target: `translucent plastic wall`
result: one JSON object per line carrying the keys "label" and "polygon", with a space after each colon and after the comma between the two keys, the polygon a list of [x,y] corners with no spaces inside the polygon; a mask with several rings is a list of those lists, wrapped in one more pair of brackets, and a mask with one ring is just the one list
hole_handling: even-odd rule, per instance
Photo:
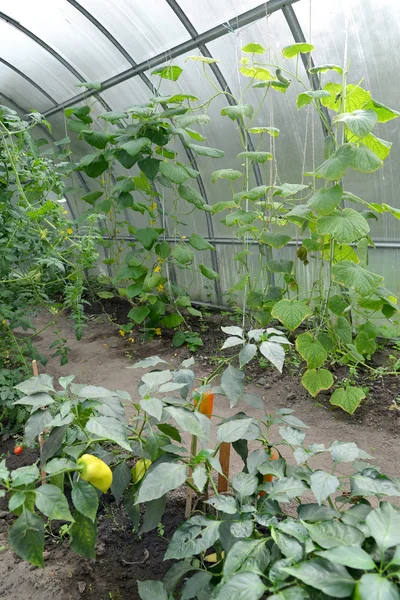
{"label": "translucent plastic wall", "polygon": [[[155,65],[176,64],[185,69],[177,82],[163,81],[162,94],[184,91],[205,100],[214,94],[213,84],[204,78],[201,64],[185,60],[188,56],[205,52],[218,60],[219,74],[208,71],[212,81],[219,86],[223,78],[235,96],[239,96],[246,82],[238,74],[241,46],[256,41],[268,49],[268,62],[284,64],[281,54],[282,48],[293,43],[298,35],[315,46],[313,57],[315,64],[334,63],[342,65],[346,50],[350,61],[349,82],[361,84],[373,92],[374,98],[395,109],[399,109],[399,82],[400,2],[396,0],[304,0],[260,2],[256,0],[149,0],[142,2],[135,0],[25,0],[0,0],[1,78],[0,102],[26,112],[34,109],[48,115],[54,139],[67,135],[62,106],[83,91],[77,85],[84,81],[107,82],[98,100],[92,99],[95,116],[107,110],[121,110],[131,105],[146,102],[151,95],[149,81],[156,84],[158,79],[151,75]],[[271,94],[270,99],[257,116],[254,125],[274,126],[280,129],[280,136],[271,142],[275,161],[260,166],[258,178],[252,173],[251,185],[278,183],[302,183],[304,169],[310,171],[323,160],[323,131],[318,117],[310,106],[297,111],[296,98],[302,89],[295,81],[285,94]],[[210,106],[211,124],[203,127],[207,145],[225,150],[224,158],[216,160],[199,156],[197,160],[206,197],[210,204],[232,198],[228,182],[211,183],[211,172],[223,168],[243,168],[237,154],[241,151],[236,122],[221,117],[221,109],[228,104],[225,96],[218,96]],[[371,175],[346,174],[346,188],[368,201],[384,203],[400,209],[400,197],[398,190],[400,155],[399,120],[377,125],[376,135],[393,143],[393,149],[383,168]],[[219,270],[221,292],[230,288],[237,274],[232,251],[238,242],[217,215],[212,220],[199,210],[187,219],[188,233],[196,232],[211,240],[217,250],[212,263],[211,254],[202,262]],[[387,287],[400,293],[397,262],[400,258],[399,220],[383,216],[376,222],[369,222],[376,247],[370,254],[370,268],[384,275]],[[203,278],[193,278],[183,270],[177,279],[188,288],[193,299],[216,303],[225,301],[213,284],[205,288]],[[75,160],[92,150],[68,131]],[[73,186],[96,189],[96,182],[84,176],[75,176]],[[245,100],[256,107],[264,90],[253,89]],[[71,214],[76,215],[85,208],[69,195]],[[145,225],[139,213],[128,215],[134,226]],[[279,8],[290,5],[296,15],[294,22]],[[280,256],[293,255],[295,246],[280,251]],[[253,275],[257,275],[258,265],[254,248]],[[177,146],[180,155],[185,161],[184,148]],[[137,65],[142,66],[138,74],[131,76]],[[301,62],[299,74],[307,78]],[[168,190],[162,200],[168,205]],[[304,270],[304,285],[310,270]],[[207,35],[218,27],[218,35]],[[242,15],[252,10],[243,22]],[[128,238],[127,230],[120,233]]]}

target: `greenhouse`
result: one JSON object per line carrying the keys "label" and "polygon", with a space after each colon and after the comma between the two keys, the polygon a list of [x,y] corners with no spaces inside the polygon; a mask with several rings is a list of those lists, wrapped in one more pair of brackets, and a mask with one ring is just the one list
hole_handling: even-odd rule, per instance
{"label": "greenhouse", "polygon": [[251,600],[400,599],[400,405],[399,218],[400,111],[397,49],[400,43],[400,4],[395,0],[267,0],[107,0],[0,0],[0,598],[34,600]]}

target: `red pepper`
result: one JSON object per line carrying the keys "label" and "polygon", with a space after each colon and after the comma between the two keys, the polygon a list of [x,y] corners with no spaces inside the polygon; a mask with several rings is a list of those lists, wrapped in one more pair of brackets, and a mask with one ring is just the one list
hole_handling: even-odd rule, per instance
{"label": "red pepper", "polygon": [[[264,474],[263,481],[266,482],[272,482],[274,477],[270,474],[266,474],[265,476]],[[269,461],[278,459],[278,455],[276,452],[272,451],[270,454],[268,461],[269,459]],[[260,492],[260,497],[265,495],[267,493],[263,491]]]}

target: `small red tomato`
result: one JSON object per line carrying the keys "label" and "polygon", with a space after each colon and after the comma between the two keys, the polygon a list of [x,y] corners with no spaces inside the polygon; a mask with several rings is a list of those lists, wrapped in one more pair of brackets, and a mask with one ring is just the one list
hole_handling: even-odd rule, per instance
{"label": "small red tomato", "polygon": [[14,454],[16,455],[20,455],[23,451],[23,447],[21,446],[16,446],[14,449]]}

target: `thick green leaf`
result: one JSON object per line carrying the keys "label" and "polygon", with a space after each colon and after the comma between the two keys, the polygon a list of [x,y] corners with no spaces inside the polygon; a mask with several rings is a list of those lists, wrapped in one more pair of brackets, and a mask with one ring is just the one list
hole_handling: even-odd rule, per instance
{"label": "thick green leaf", "polygon": [[219,442],[227,442],[231,443],[239,440],[244,437],[253,423],[253,418],[244,418],[242,419],[236,419],[225,422],[218,426],[217,431],[217,438]]}
{"label": "thick green leaf", "polygon": [[265,53],[265,48],[259,44],[257,43],[250,43],[243,47],[242,46],[242,51],[246,53],[262,54]]}
{"label": "thick green leaf", "polygon": [[313,369],[306,371],[303,376],[301,380],[302,384],[312,397],[316,397],[320,391],[330,389],[334,382],[332,374],[326,369],[321,369],[319,370]]}
{"label": "thick green leaf", "polygon": [[218,510],[227,514],[236,514],[238,511],[236,501],[234,497],[221,495],[217,495],[212,497],[208,500],[206,502]]}
{"label": "thick green leaf", "polygon": [[244,388],[244,375],[243,371],[241,371],[230,365],[228,365],[221,378],[221,385],[228,399],[230,404],[230,408],[232,408],[243,398]]}
{"label": "thick green leaf", "polygon": [[326,521],[318,523],[305,525],[312,540],[325,549],[329,549],[342,546],[361,546],[365,538],[365,537],[361,530],[353,526],[335,521]]}
{"label": "thick green leaf", "polygon": [[378,122],[387,122],[400,116],[400,113],[373,99],[371,99],[365,106],[366,109],[370,109],[375,111],[378,116]]}
{"label": "thick green leaf", "polygon": [[95,435],[93,437],[104,438],[114,442],[126,450],[131,451],[131,447],[127,438],[127,431],[123,423],[116,418],[108,416],[96,416],[90,418],[86,425],[86,431]]}
{"label": "thick green leaf", "polygon": [[367,570],[375,569],[376,567],[375,563],[367,552],[358,546],[341,546],[332,549],[318,552],[316,552],[317,555],[328,560],[333,563],[356,569]]}
{"label": "thick green leaf", "polygon": [[330,181],[337,181],[342,178],[347,168],[350,166],[355,154],[356,146],[349,144],[344,144],[337,149],[324,163],[317,168],[315,172],[317,176],[319,176]]}
{"label": "thick green leaf", "polygon": [[271,483],[263,484],[262,489],[266,491],[270,500],[276,500],[279,502],[289,502],[298,496],[301,497],[305,491],[309,490],[309,487],[301,480],[290,477],[290,478],[285,477]]}
{"label": "thick green leaf", "polygon": [[363,268],[359,265],[351,261],[342,261],[332,266],[332,274],[334,281],[354,290],[361,296],[366,297],[370,296],[382,281],[383,277],[370,272]]}
{"label": "thick green leaf", "polygon": [[259,134],[266,133],[270,135],[275,138],[279,136],[280,130],[274,127],[255,126],[248,129],[249,132],[255,134]]}
{"label": "thick green leaf", "polygon": [[355,135],[359,138],[362,138],[368,135],[372,130],[378,121],[378,115],[372,110],[356,110],[351,113],[340,113],[335,119],[336,122],[344,122],[347,128]]}
{"label": "thick green leaf", "polygon": [[319,190],[308,200],[308,204],[314,208],[319,214],[324,215],[329,215],[337,208],[340,203],[342,199],[343,194],[343,190],[340,185],[336,184],[335,186],[328,188],[323,187]]}
{"label": "thick green leaf", "polygon": [[339,244],[347,244],[355,242],[368,235],[370,228],[365,218],[360,213],[353,209],[349,208],[346,208],[342,210],[337,210],[331,214],[320,218],[318,224],[318,232],[322,235],[332,235]]}
{"label": "thick green leaf", "polygon": [[191,577],[187,580],[183,588],[182,593],[181,600],[187,600],[199,597],[198,594],[208,593],[209,585],[213,574],[202,571],[196,573]]}
{"label": "thick green leaf", "polygon": [[199,264],[199,269],[202,275],[208,279],[212,280],[219,279],[220,275],[217,272],[203,264]]}
{"label": "thick green leaf", "polygon": [[185,483],[187,475],[187,469],[186,465],[174,462],[168,463],[163,462],[157,465],[150,471],[146,475],[140,487],[136,504],[153,500],[165,495],[169,491],[176,489]]}
{"label": "thick green leaf", "polygon": [[62,491],[57,486],[49,484],[39,486],[36,490],[36,496],[35,503],[39,511],[51,519],[58,520],[69,521],[73,521],[69,508],[67,500]]}
{"label": "thick green leaf", "polygon": [[93,206],[95,204],[96,200],[102,196],[104,192],[102,191],[94,191],[88,193],[81,197],[81,201],[82,200]]}
{"label": "thick green leaf", "polygon": [[201,194],[196,190],[189,186],[183,185],[179,185],[178,190],[179,196],[188,202],[199,208],[201,208],[205,203],[205,201]]}
{"label": "thick green leaf", "polygon": [[214,544],[219,537],[219,528],[221,523],[207,518],[201,515],[195,515],[182,524],[174,534],[165,555],[164,560],[171,559],[181,559],[186,557],[190,557],[206,550]]}
{"label": "thick green leaf", "polygon": [[325,90],[312,90],[310,91],[302,92],[297,98],[296,104],[298,109],[302,108],[302,107],[311,103],[315,99],[317,100],[326,97],[330,97],[330,93]]}
{"label": "thick green leaf", "polygon": [[240,540],[233,545],[228,554],[225,560],[223,573],[226,580],[239,570],[247,570],[245,571],[257,570],[263,572],[269,564],[270,554],[265,539],[251,539],[247,540]]}
{"label": "thick green leaf", "polygon": [[129,141],[122,145],[121,148],[127,152],[131,156],[135,156],[139,154],[143,148],[147,147],[151,145],[151,140],[145,137]]}
{"label": "thick green leaf", "polygon": [[[272,80],[276,79],[275,78],[268,69],[258,66],[249,67],[247,66],[243,66],[238,69],[243,75],[252,79],[257,80],[263,82],[274,83],[281,83],[272,81]],[[289,87],[286,83],[285,88]],[[265,83],[261,85],[264,87]]]}
{"label": "thick green leaf", "polygon": [[97,526],[96,521],[93,521],[76,510],[74,514],[74,522],[70,529],[70,539],[71,537],[70,547],[77,553],[87,559],[95,559],[96,556],[95,551],[95,544],[97,536]]}
{"label": "thick green leaf", "polygon": [[11,547],[20,557],[34,565],[40,567],[44,567],[44,560],[43,556],[44,546],[44,523],[41,518],[24,508],[21,515],[17,519],[10,528],[8,534],[8,539]]}
{"label": "thick green leaf", "polygon": [[121,462],[113,471],[113,478],[111,487],[111,491],[117,503],[119,502],[123,495],[126,487],[131,480],[131,471],[126,462]]}
{"label": "thick green leaf", "polygon": [[330,402],[332,405],[341,407],[344,410],[350,414],[353,414],[360,404],[362,400],[366,397],[364,391],[360,388],[349,386],[346,388],[339,388],[335,390],[331,397]]}
{"label": "thick green leaf", "polygon": [[351,168],[364,173],[371,173],[377,170],[382,167],[383,163],[377,155],[369,148],[364,145],[359,146],[354,146],[354,153],[350,163]]}
{"label": "thick green leaf", "polygon": [[221,588],[219,588],[217,595],[214,596],[215,600],[259,600],[263,595],[266,590],[266,588],[258,574],[244,572],[235,574],[231,577],[227,583],[223,584]]}
{"label": "thick green leaf", "polygon": [[272,259],[266,263],[268,270],[272,273],[284,273],[291,274],[293,267],[293,261],[289,260],[281,259]]}
{"label": "thick green leaf", "polygon": [[352,593],[356,582],[350,575],[345,567],[331,563],[328,561],[320,558],[316,558],[293,566],[284,568],[283,570],[311,587],[315,588],[322,591],[333,598],[348,598]]}
{"label": "thick green leaf", "polygon": [[282,554],[287,558],[291,558],[295,562],[301,561],[304,556],[304,545],[297,540],[290,536],[273,527],[271,529],[271,535]]}
{"label": "thick green leaf", "polygon": [[283,234],[275,233],[263,230],[260,237],[261,242],[265,243],[277,249],[284,247],[292,238],[289,236]]}
{"label": "thick green leaf", "polygon": [[150,580],[142,581],[137,581],[138,587],[138,592],[141,600],[168,600],[168,595],[163,582],[154,580]]}
{"label": "thick green leaf", "polygon": [[309,53],[314,50],[314,46],[308,43],[297,43],[286,47],[282,49],[282,54],[285,58],[289,59],[297,56],[301,53]]}
{"label": "thick green leaf", "polygon": [[212,158],[220,158],[224,156],[225,152],[221,150],[214,148],[192,144],[189,144],[188,147],[199,155],[206,156]]}
{"label": "thick green leaf", "polygon": [[399,588],[396,584],[387,580],[376,573],[372,574],[363,574],[357,585],[357,598],[360,600],[399,600],[400,598]]}
{"label": "thick green leaf", "polygon": [[144,320],[150,313],[150,309],[146,306],[142,306],[131,310],[128,314],[128,317],[138,324],[141,324]]}
{"label": "thick green leaf", "polygon": [[20,405],[31,406],[36,409],[41,407],[47,406],[54,403],[54,401],[51,396],[47,393],[43,392],[37,392],[39,393],[32,394],[24,397],[14,402],[13,405]]}
{"label": "thick green leaf", "polygon": [[192,263],[194,259],[194,254],[192,250],[188,248],[186,244],[179,244],[175,245],[170,255],[180,264],[186,265]]}
{"label": "thick green leaf", "polygon": [[309,69],[309,72],[312,74],[321,73],[325,73],[329,71],[329,70],[333,70],[342,75],[343,71],[341,67],[337,65],[333,64],[322,64],[324,65],[315,66]]}
{"label": "thick green leaf", "polygon": [[270,152],[252,151],[245,151],[247,152],[242,152],[238,154],[238,158],[248,159],[262,164],[269,160],[273,160],[273,156]]}
{"label": "thick green leaf", "polygon": [[137,240],[148,250],[150,250],[158,239],[160,234],[151,227],[147,227],[143,229],[137,229],[135,233]]}
{"label": "thick green leaf", "polygon": [[303,333],[298,336],[296,340],[296,348],[303,359],[307,361],[307,365],[308,369],[314,369],[322,365],[327,358],[327,353],[321,343],[309,333]]}
{"label": "thick green leaf", "polygon": [[206,239],[201,236],[197,234],[192,234],[188,240],[190,245],[194,248],[199,251],[208,250],[215,250],[214,246],[211,245]]}
{"label": "thick green leaf", "polygon": [[146,508],[144,516],[142,525],[140,529],[140,533],[146,533],[154,529],[161,523],[165,508],[166,502],[166,497],[165,495],[160,498],[151,501],[145,504]]}
{"label": "thick green leaf", "polygon": [[303,521],[311,522],[312,523],[322,521],[329,521],[336,517],[340,517],[340,513],[324,505],[320,506],[317,504],[311,503],[309,504],[303,504],[299,506],[297,510],[299,518]]}
{"label": "thick green leaf", "polygon": [[302,302],[294,300],[284,299],[275,304],[272,311],[272,316],[278,320],[291,330],[295,330],[308,316],[312,315],[312,309]]}
{"label": "thick green leaf", "polygon": [[335,476],[330,474],[323,471],[318,470],[313,472],[310,479],[311,483],[311,488],[316,498],[318,503],[321,505],[323,501],[336,491],[340,484],[339,479]]}
{"label": "thick green leaf", "polygon": [[78,479],[73,486],[71,495],[73,504],[78,511],[83,515],[94,522],[95,522],[99,503],[99,498],[95,488],[89,483],[80,479]]}
{"label": "thick green leaf", "polygon": [[184,71],[178,66],[174,65],[170,65],[168,66],[159,68],[153,71],[152,70],[152,75],[156,75],[160,76],[160,77],[168,80],[175,81],[179,78],[180,74]]}
{"label": "thick green leaf", "polygon": [[238,499],[242,502],[248,496],[254,495],[258,485],[258,481],[257,477],[248,473],[240,472],[233,477],[232,482],[232,488],[236,491]]}
{"label": "thick green leaf", "polygon": [[305,438],[305,433],[299,429],[295,428],[288,426],[290,427],[280,427],[279,432],[280,436],[289,444],[293,446],[302,446]]}
{"label": "thick green leaf", "polygon": [[374,538],[383,556],[384,551],[393,546],[400,544],[400,512],[387,502],[383,502],[378,509],[371,511],[366,518],[366,524],[368,527],[370,533]]}
{"label": "thick green leaf", "polygon": [[248,104],[241,105],[240,103],[236,105],[228,106],[221,110],[221,116],[228,116],[231,120],[235,120],[239,118],[244,118],[245,116],[251,118],[253,114],[253,107]]}
{"label": "thick green leaf", "polygon": [[30,395],[42,392],[47,392],[51,391],[54,392],[53,379],[55,379],[51,376],[46,374],[42,374],[36,377],[32,377],[25,381],[15,386],[14,387],[26,395]]}
{"label": "thick green leaf", "polygon": [[219,179],[227,179],[233,181],[243,176],[243,173],[237,170],[232,169],[228,168],[230,169],[222,169],[215,171],[213,171],[212,176],[212,182],[214,183]]}
{"label": "thick green leaf", "polygon": [[109,134],[99,131],[94,131],[84,130],[80,133],[82,133],[83,137],[87,143],[94,147],[98,149],[104,149],[107,145],[110,139]]}
{"label": "thick green leaf", "polygon": [[183,167],[170,162],[161,162],[159,168],[160,172],[165,178],[173,183],[178,184],[178,185],[183,183],[190,178],[188,171]]}
{"label": "thick green leaf", "polygon": [[23,485],[28,485],[36,481],[39,477],[39,470],[35,463],[33,464],[22,467],[16,469],[11,472],[11,478],[13,481],[13,486],[16,487]]}

